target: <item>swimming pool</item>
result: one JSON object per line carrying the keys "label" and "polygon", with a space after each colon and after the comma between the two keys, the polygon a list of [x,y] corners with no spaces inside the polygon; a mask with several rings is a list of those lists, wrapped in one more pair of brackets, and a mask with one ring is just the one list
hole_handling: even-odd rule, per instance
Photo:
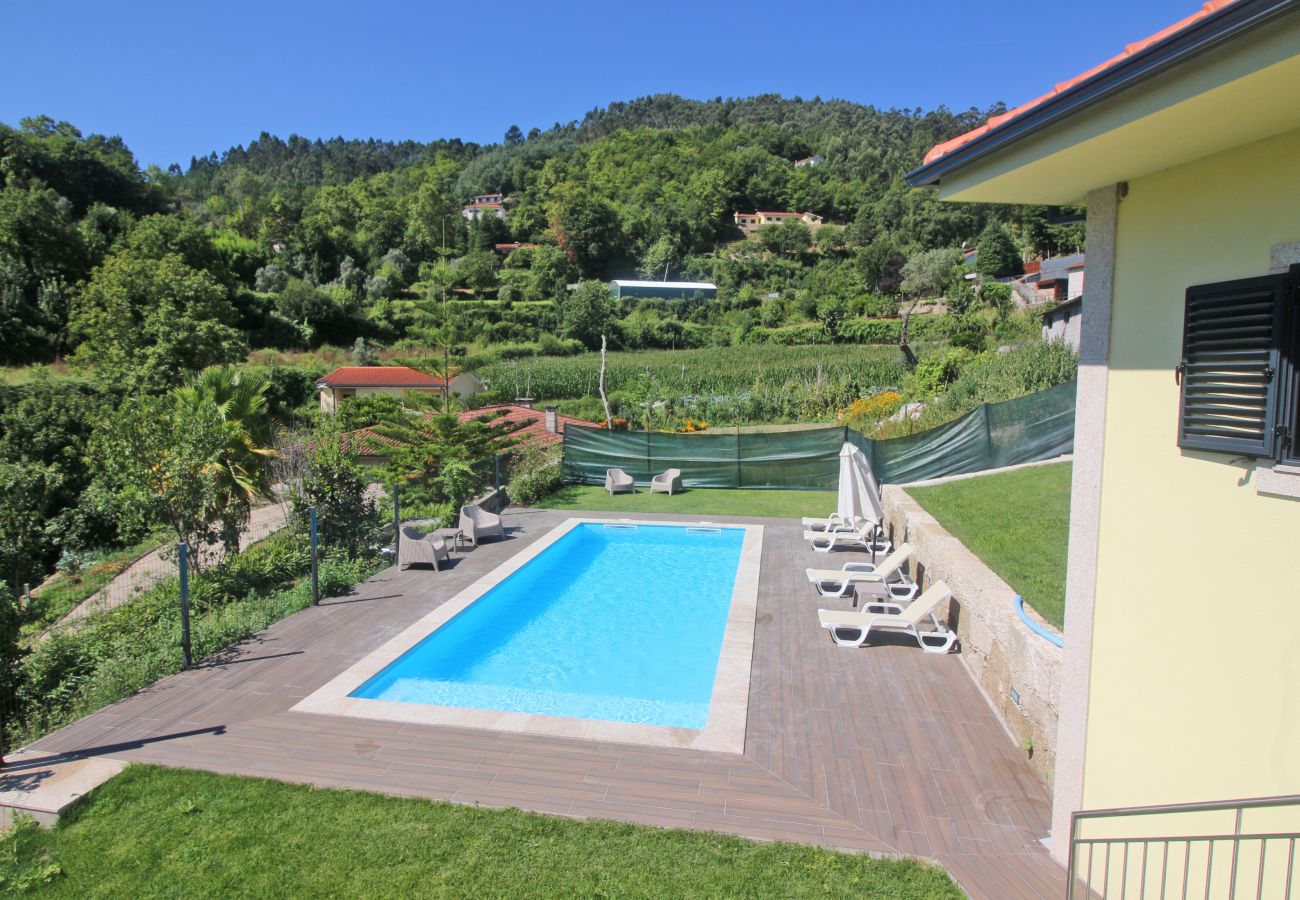
{"label": "swimming pool", "polygon": [[744,533],[740,528],[583,523],[354,691],[352,697],[563,716],[699,729],[705,726]]}
{"label": "swimming pool", "polygon": [[570,519],[546,534],[295,706],[301,711],[739,752],[743,750],[762,526]]}

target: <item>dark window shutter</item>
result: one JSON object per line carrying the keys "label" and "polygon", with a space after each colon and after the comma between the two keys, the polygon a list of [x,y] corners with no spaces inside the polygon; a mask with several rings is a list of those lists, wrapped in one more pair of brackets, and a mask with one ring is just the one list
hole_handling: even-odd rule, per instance
{"label": "dark window shutter", "polygon": [[1268,457],[1274,455],[1279,352],[1286,326],[1289,275],[1274,275],[1192,287],[1187,290],[1182,362],[1178,370],[1181,388],[1179,447]]}

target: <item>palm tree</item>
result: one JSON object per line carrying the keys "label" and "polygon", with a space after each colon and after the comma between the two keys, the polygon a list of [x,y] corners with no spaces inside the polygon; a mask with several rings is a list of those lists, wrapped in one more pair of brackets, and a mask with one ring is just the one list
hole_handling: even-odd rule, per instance
{"label": "palm tree", "polygon": [[211,480],[216,496],[221,539],[228,554],[238,554],[240,531],[247,522],[254,500],[271,496],[271,470],[269,462],[277,453],[272,447],[273,429],[266,398],[267,382],[227,366],[207,368],[185,386],[174,390],[173,395],[176,411],[215,419],[221,435],[203,472]]}

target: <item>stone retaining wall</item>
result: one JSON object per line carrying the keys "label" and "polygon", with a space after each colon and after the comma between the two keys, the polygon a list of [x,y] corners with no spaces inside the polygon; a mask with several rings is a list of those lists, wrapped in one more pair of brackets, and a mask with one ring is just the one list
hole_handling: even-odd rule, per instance
{"label": "stone retaining wall", "polygon": [[[931,516],[898,485],[886,485],[882,494],[887,529],[896,545],[906,540],[915,547],[916,578],[925,586],[942,579],[953,591],[947,622],[959,635],[962,661],[990,699],[999,716],[1018,742],[1032,741],[1031,762],[1050,791],[1056,754],[1059,684],[1064,651],[1028,629],[1018,617],[1013,602],[1016,592]],[[1028,614],[1050,631],[1059,632],[1027,608]]]}

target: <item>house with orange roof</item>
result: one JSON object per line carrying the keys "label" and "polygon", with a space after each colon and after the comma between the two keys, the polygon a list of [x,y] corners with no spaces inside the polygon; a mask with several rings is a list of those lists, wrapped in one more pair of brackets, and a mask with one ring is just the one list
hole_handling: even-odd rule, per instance
{"label": "house with orange roof", "polygon": [[484,390],[486,386],[470,372],[457,372],[449,379],[442,376],[431,375],[406,366],[343,366],[323,377],[317,384],[322,412],[332,415],[341,403],[356,396],[383,394],[400,397],[412,393],[430,394],[441,397],[450,393],[460,399],[467,399]]}
{"label": "house with orange roof", "polygon": [[930,150],[908,181],[953,202],[1085,205],[1086,251],[1066,589],[1063,669],[1059,692],[1051,851],[1100,895],[1163,895],[1163,884],[1194,884],[1204,896],[1286,896],[1284,885],[1300,884],[1294,840],[1241,836],[1300,832],[1300,625],[1295,550],[1300,528],[1300,2],[1296,0],[1216,0],[1052,90]]}
{"label": "house with orange roof", "polygon": [[[557,447],[562,444],[566,426],[599,427],[597,423],[558,413],[556,406],[547,406],[540,411],[530,406],[518,403],[514,404],[498,404],[460,411],[456,414],[462,423],[482,418],[505,425],[515,440],[517,447],[531,445]],[[364,428],[342,434],[341,443],[345,451],[353,453],[362,465],[378,466],[386,464],[388,449],[397,445],[396,440],[377,433],[373,428]]]}

